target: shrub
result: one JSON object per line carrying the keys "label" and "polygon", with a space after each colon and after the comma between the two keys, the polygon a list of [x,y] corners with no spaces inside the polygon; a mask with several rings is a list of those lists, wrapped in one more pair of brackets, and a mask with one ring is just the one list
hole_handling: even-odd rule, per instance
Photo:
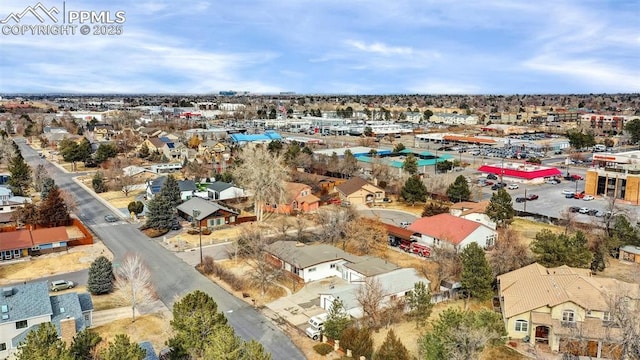
{"label": "shrub", "polygon": [[188,229],[187,232],[189,235],[195,235],[199,233],[199,230],[197,229]]}
{"label": "shrub", "polygon": [[216,266],[213,260],[211,265],[213,268],[213,274],[229,285],[232,289],[236,291],[242,291],[245,287],[245,281],[243,278],[236,275],[234,273],[219,266]]}
{"label": "shrub", "polygon": [[148,228],[143,230],[143,232],[149,237],[153,238],[161,236],[165,234],[170,230],[167,229],[160,229]]}
{"label": "shrub", "polygon": [[324,356],[332,352],[333,351],[333,347],[331,345],[324,343],[321,343],[314,345],[313,348],[318,354]]}
{"label": "shrub", "polygon": [[202,268],[202,272],[204,272],[204,274],[209,275],[213,274],[215,270],[215,266],[214,259],[210,256],[205,256],[203,260]]}
{"label": "shrub", "polygon": [[202,234],[205,235],[209,235],[213,232],[208,228],[204,228],[202,231]]}

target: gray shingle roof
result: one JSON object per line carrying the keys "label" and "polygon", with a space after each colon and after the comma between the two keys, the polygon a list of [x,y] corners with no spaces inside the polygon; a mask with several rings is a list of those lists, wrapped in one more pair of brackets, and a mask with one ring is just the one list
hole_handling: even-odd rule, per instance
{"label": "gray shingle roof", "polygon": [[195,219],[199,221],[206,218],[212,214],[219,210],[223,210],[235,214],[239,214],[236,210],[226,207],[216,202],[208,201],[204,199],[197,197],[192,197],[192,198],[178,206],[177,209],[182,212],[189,215],[193,214],[193,210],[200,210],[200,215]]}
{"label": "gray shingle roof", "polygon": [[[51,303],[49,299],[48,286],[47,281],[22,284],[15,284],[2,287],[3,290],[0,296],[0,305],[7,305],[8,312],[1,315],[8,315],[8,319],[0,318],[0,324],[8,323],[12,323],[20,320],[52,314],[53,312]],[[6,296],[5,294],[5,289],[12,289],[12,296]]]}
{"label": "gray shingle roof", "polygon": [[178,185],[181,192],[184,191],[193,191],[197,190],[197,188],[195,182],[192,180],[181,180],[183,181],[178,181]]}
{"label": "gray shingle roof", "polygon": [[80,303],[81,310],[84,312],[85,311],[93,310],[94,308],[90,294],[86,293],[81,293],[77,295]]}
{"label": "gray shingle roof", "polygon": [[295,241],[277,241],[267,246],[267,251],[275,255],[282,260],[299,268],[306,268],[318,264],[334,260],[343,259],[352,262],[358,261],[359,257],[345,252],[335,247],[324,244],[310,246],[299,243]]}
{"label": "gray shingle roof", "polygon": [[374,276],[385,273],[395,270],[400,268],[398,266],[383,259],[375,257],[365,256],[359,262],[346,264],[344,266],[357,272],[367,277]]}
{"label": "gray shingle roof", "polygon": [[53,314],[51,321],[56,327],[59,335],[61,331],[60,326],[60,321],[67,318],[75,318],[76,332],[82,331],[85,327],[84,317],[82,311],[78,295],[77,293],[67,293],[61,295],[51,296],[50,298]]}
{"label": "gray shingle roof", "polygon": [[232,184],[221,181],[216,181],[216,182],[209,184],[207,188],[217,192],[220,192],[225,190],[234,186]]}

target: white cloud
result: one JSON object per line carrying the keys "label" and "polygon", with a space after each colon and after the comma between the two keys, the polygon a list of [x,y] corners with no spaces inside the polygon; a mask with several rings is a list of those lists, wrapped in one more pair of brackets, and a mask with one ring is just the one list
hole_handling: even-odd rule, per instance
{"label": "white cloud", "polygon": [[378,42],[367,44],[365,42],[353,40],[348,40],[344,42],[350,46],[356,49],[361,51],[374,53],[386,56],[389,55],[410,55],[414,53],[413,49],[409,47],[397,47],[389,46],[385,44]]}

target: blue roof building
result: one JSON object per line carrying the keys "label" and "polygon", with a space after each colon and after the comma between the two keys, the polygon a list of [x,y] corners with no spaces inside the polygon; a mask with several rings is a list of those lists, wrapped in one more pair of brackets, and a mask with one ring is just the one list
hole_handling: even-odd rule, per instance
{"label": "blue roof building", "polygon": [[244,134],[240,133],[230,134],[230,136],[232,143],[242,145],[249,143],[268,143],[275,140],[283,140],[282,136],[278,133],[274,131],[266,131],[262,134]]}

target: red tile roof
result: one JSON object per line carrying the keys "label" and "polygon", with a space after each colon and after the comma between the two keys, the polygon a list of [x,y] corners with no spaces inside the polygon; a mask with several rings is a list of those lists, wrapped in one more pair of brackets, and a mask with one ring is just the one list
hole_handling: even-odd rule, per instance
{"label": "red tile roof", "polygon": [[44,228],[33,230],[32,233],[33,244],[36,245],[49,244],[62,241],[68,241],[69,237],[65,227],[54,227],[52,228]]}
{"label": "red tile roof", "polygon": [[29,230],[16,230],[18,231],[4,232],[0,232],[0,251],[10,250],[31,248],[33,246]]}
{"label": "red tile roof", "polygon": [[562,172],[556,168],[546,168],[530,171],[526,171],[513,169],[505,167],[504,169],[498,166],[484,165],[477,169],[478,171],[486,173],[491,173],[500,176],[501,174],[504,176],[519,178],[530,180],[532,179],[539,178],[558,176],[562,175]]}
{"label": "red tile roof", "polygon": [[454,245],[458,245],[474,231],[482,225],[479,223],[454,216],[447,213],[443,213],[434,216],[421,218],[414,222],[408,229],[408,230],[441,240],[449,242]]}

